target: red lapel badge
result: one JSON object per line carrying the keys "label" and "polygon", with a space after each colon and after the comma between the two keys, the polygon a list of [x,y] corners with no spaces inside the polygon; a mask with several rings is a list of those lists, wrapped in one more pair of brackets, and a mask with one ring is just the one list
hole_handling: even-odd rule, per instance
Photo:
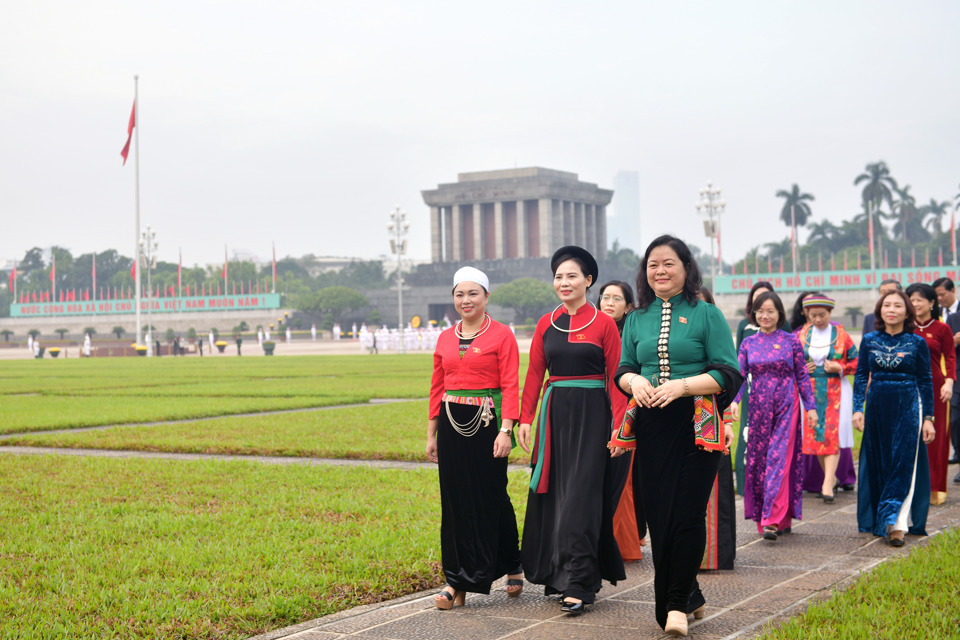
{"label": "red lapel badge", "polygon": [[682,316],[679,317],[679,322],[683,324],[687,324],[687,318]]}

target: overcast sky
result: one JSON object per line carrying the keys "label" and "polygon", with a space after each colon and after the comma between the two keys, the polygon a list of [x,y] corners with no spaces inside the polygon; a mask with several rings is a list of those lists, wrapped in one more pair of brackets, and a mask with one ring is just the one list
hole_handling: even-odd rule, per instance
{"label": "overcast sky", "polygon": [[673,232],[708,250],[693,204],[708,179],[721,187],[726,204],[723,257],[738,258],[751,246],[785,237],[774,192],[795,183],[815,196],[814,219],[839,221],[859,212],[859,191],[851,182],[867,163],[884,159],[900,184],[910,184],[918,202],[954,199],[960,179],[960,3],[954,2],[536,2],[327,1],[321,2],[57,2],[0,0],[0,259],[20,258],[29,247],[62,245],[77,254],[114,248],[131,256],[134,243],[134,165],[120,159],[133,98],[133,74],[140,74],[140,149],[141,222],[157,228],[161,259],[192,264],[222,261],[224,246],[268,260],[273,240],[279,256],[312,254],[372,258],[388,252],[386,218],[396,203],[411,216],[411,257],[429,259],[429,212],[419,192],[456,179],[456,173],[536,165],[575,173],[608,189],[619,169],[639,171],[643,231],[637,249],[661,232]]}

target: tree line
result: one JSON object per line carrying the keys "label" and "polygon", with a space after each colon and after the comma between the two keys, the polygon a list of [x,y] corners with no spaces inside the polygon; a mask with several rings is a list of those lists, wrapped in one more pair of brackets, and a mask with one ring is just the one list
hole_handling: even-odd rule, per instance
{"label": "tree line", "polygon": [[[824,254],[846,256],[851,267],[859,260],[869,267],[872,218],[874,254],[877,268],[896,259],[898,253],[907,258],[917,255],[919,261],[931,254],[938,257],[945,253],[951,259],[950,213],[960,208],[960,192],[952,201],[930,197],[924,204],[918,201],[909,184],[901,185],[884,161],[866,164],[865,170],[853,179],[853,186],[860,188],[859,209],[838,225],[828,220],[813,221],[814,195],[803,192],[796,183],[789,189],[776,191],[776,197],[784,199],[778,217],[786,226],[807,227],[810,231],[805,245],[799,247],[798,260],[819,259]],[[785,239],[754,246],[747,253],[743,261],[751,272],[756,264],[766,266],[770,261],[791,260],[791,242],[789,234]]]}
{"label": "tree line", "polygon": [[[95,255],[98,296],[108,287],[133,291],[134,282],[131,272],[133,259],[112,249],[97,253],[87,253],[74,256],[68,248],[53,246],[47,259],[42,248],[30,248],[16,263],[16,295],[50,292],[52,287],[51,272],[58,292],[90,290],[93,286]],[[314,256],[309,254],[299,258],[288,256],[276,262],[277,281],[276,292],[282,295],[284,305],[306,311],[322,311],[323,305],[340,304],[356,304],[357,300],[345,300],[344,288],[352,290],[385,288],[390,285],[382,261],[352,261],[338,271],[329,270]],[[260,265],[248,260],[236,260],[227,262],[228,282],[260,283],[261,290],[271,291],[273,287],[273,267],[271,263]],[[218,284],[223,285],[222,264],[202,266],[182,266],[180,282],[192,290],[216,291]],[[178,293],[178,263],[159,261],[151,273],[152,288]],[[13,294],[11,270],[0,271],[0,317],[9,317]],[[146,286],[145,272],[141,270],[141,285]],[[322,290],[337,288],[323,296],[317,296]]]}

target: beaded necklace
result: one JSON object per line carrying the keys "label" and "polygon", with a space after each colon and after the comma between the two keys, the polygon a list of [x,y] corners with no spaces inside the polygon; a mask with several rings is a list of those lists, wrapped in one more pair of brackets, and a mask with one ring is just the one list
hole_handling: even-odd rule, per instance
{"label": "beaded necklace", "polygon": [[[558,331],[566,333],[571,333],[575,331],[581,331],[589,326],[596,318],[599,312],[597,308],[593,304],[588,302],[594,309],[594,317],[582,327],[575,329],[562,329],[555,324],[553,316],[563,305],[562,303],[551,312],[550,319],[551,325]],[[572,315],[571,317],[571,326],[572,324]]]}

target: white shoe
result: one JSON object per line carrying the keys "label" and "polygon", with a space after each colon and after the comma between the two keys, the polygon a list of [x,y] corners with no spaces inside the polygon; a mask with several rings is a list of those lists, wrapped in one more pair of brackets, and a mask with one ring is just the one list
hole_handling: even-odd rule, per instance
{"label": "white shoe", "polygon": [[687,615],[682,611],[669,611],[664,631],[674,637],[687,637],[688,627]]}

